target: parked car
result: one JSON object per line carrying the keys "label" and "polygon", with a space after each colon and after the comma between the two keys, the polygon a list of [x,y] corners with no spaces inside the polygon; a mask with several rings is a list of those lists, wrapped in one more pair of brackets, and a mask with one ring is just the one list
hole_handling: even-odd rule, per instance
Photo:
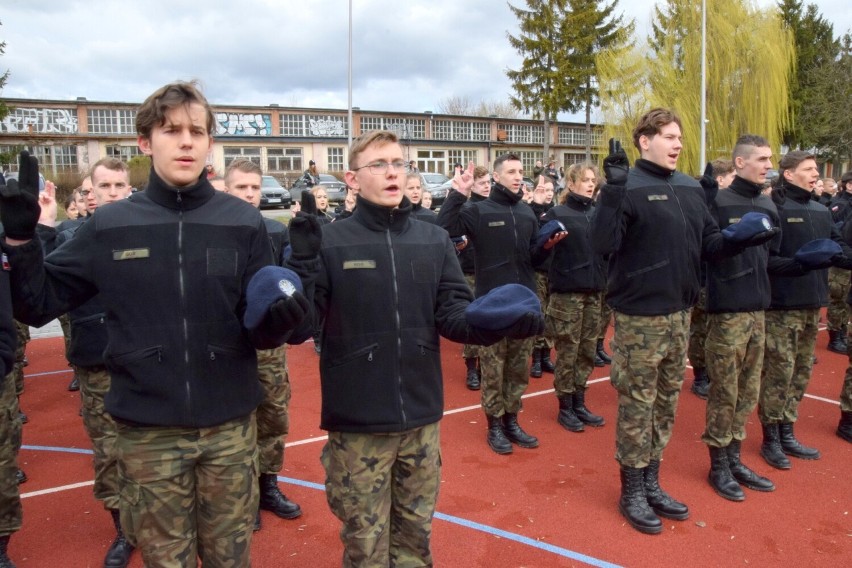
{"label": "parked car", "polygon": [[266,207],[282,207],[289,208],[292,202],[290,192],[281,186],[277,179],[272,176],[262,176],[261,191],[261,199],[260,204],[261,208]]}
{"label": "parked car", "polygon": [[[8,172],[3,174],[6,181],[13,180],[11,179],[18,180],[18,172]],[[41,172],[39,172],[39,191],[43,191],[45,186],[45,178]]]}
{"label": "parked car", "polygon": [[431,194],[433,199],[431,208],[435,209],[443,203],[452,185],[451,179],[440,173],[420,173],[423,180],[423,190],[428,190]]}
{"label": "parked car", "polygon": [[[319,174],[320,185],[325,186],[330,202],[343,202],[346,195],[346,184],[330,174]],[[300,201],[302,193],[305,189],[309,189],[304,178],[299,178],[292,186],[289,190],[293,201]]]}

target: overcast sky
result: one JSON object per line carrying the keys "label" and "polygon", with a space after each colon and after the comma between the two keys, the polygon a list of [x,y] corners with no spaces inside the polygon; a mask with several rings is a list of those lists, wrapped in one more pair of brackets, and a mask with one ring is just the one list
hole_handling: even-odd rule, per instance
{"label": "overcast sky", "polygon": [[[9,69],[12,73],[0,96],[15,98],[73,99],[80,96],[99,101],[140,102],[157,87],[177,79],[199,79],[212,104],[300,106],[347,109],[347,80],[348,0],[189,0],[86,1],[2,0],[0,39],[6,42],[6,55],[0,58],[0,70]],[[366,110],[411,111],[439,111],[439,103],[451,95],[468,96],[472,100],[507,100],[511,89],[504,70],[519,67],[520,59],[505,39],[507,32],[517,36],[517,21],[504,0],[353,0],[353,105]],[[835,25],[835,35],[852,28],[852,0],[812,0]],[[649,1],[621,0],[618,8],[645,30],[650,17]],[[758,0],[758,5],[773,5],[774,0]]]}

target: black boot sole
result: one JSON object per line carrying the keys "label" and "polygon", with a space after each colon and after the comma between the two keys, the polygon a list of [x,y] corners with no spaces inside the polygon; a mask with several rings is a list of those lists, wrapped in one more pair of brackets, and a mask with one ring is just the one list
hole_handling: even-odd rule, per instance
{"label": "black boot sole", "polygon": [[817,453],[816,455],[808,454],[804,454],[782,448],[783,454],[790,456],[800,459],[813,461],[821,459],[821,454]]}
{"label": "black boot sole", "polygon": [[726,493],[716,486],[708,474],[708,481],[710,485],[713,489],[716,494],[725,499],[734,502],[743,502],[745,499],[745,494],[741,492],[739,495],[731,494]]}
{"label": "black boot sole", "polygon": [[741,486],[754,491],[763,492],[772,492],[776,489],[773,483],[770,487],[758,485],[755,484],[736,477],[735,478]]}
{"label": "black boot sole", "polygon": [[619,502],[619,510],[624,518],[628,523],[632,527],[636,530],[644,534],[648,534],[653,535],[661,533],[663,528],[661,522],[659,526],[650,527],[641,525],[636,523],[631,519],[622,506]]}
{"label": "black boot sole", "polygon": [[782,470],[790,470],[792,466],[788,459],[787,463],[781,462],[773,462],[761,449],[761,455],[767,464],[777,469]]}
{"label": "black boot sole", "polygon": [[839,429],[834,433],[838,436],[838,437],[850,443],[852,443],[852,432],[844,432],[843,430]]}
{"label": "black boot sole", "polygon": [[679,520],[677,521],[687,520],[689,517],[689,512],[684,513],[680,514],[675,514],[666,512],[654,507],[649,503],[649,505],[656,515],[660,517],[666,518],[672,520]]}
{"label": "black boot sole", "polygon": [[488,441],[488,445],[491,450],[499,455],[507,455],[513,453],[513,449],[510,443],[509,448],[498,448],[493,445]]}

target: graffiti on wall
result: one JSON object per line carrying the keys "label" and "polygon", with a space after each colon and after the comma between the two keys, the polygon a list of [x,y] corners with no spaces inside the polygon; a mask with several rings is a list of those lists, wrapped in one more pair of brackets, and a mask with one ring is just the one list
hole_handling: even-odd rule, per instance
{"label": "graffiti on wall", "polygon": [[256,136],[268,136],[272,135],[271,115],[267,114],[259,114],[225,113],[216,113],[217,129],[217,135]]}
{"label": "graffiti on wall", "polygon": [[0,122],[0,132],[13,133],[28,133],[69,134],[78,132],[78,122],[75,110],[67,109],[32,108],[16,108]]}
{"label": "graffiti on wall", "polygon": [[311,136],[344,136],[346,133],[346,126],[342,119],[317,119],[309,118]]}

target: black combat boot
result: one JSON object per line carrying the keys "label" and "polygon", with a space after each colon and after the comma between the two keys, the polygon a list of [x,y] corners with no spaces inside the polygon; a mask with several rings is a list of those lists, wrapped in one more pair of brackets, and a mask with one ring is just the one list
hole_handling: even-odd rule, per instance
{"label": "black combat boot", "polygon": [[510,442],[514,443],[523,448],[538,448],[539,442],[537,438],[525,432],[519,425],[517,419],[517,414],[507,412],[502,416],[503,430],[506,437]]}
{"label": "black combat boot", "polygon": [[845,355],[846,353],[846,346],[845,333],[841,330],[828,330],[829,338],[829,342],[827,348],[829,351]]}
{"label": "black combat boot", "polygon": [[621,482],[621,495],[619,501],[619,510],[633,528],[645,534],[659,534],[662,530],[662,523],[658,517],[649,505],[645,494],[643,469],[621,466],[620,474]]}
{"label": "black combat boot", "polygon": [[533,347],[532,354],[532,364],[530,370],[530,377],[535,378],[541,378],[543,374],[542,370],[541,359],[541,353],[539,349]]}
{"label": "black combat boot", "polygon": [[119,511],[115,509],[109,509],[116,531],[116,537],[110,546],[106,554],[104,561],[104,568],[126,568],[128,564],[134,548],[127,540],[121,527]]}
{"label": "black combat boot", "polygon": [[796,439],[794,434],[793,423],[780,423],[779,428],[781,449],[784,453],[798,458],[810,460],[820,459],[821,455],[818,449],[804,446]]}
{"label": "black combat boot", "polygon": [[604,346],[604,339],[598,339],[596,347],[596,360],[599,359],[605,364],[610,364],[612,360],[610,356],[606,352]]}
{"label": "black combat boot", "polygon": [[0,538],[0,568],[15,568],[15,566],[12,562],[8,555],[7,549],[10,538],[10,535],[2,535]]}
{"label": "black combat boot", "polygon": [[574,406],[574,397],[576,393],[564,395],[558,397],[559,403],[559,410],[557,418],[558,423],[566,429],[572,432],[584,432],[584,424],[575,413]]}
{"label": "black combat boot", "polygon": [[276,474],[261,474],[259,478],[260,496],[259,509],[267,510],[284,519],[294,519],[302,515],[302,511],[298,504],[291,501],[279,490]]}
{"label": "black combat boot", "polygon": [[708,476],[708,481],[716,493],[726,499],[733,501],[743,501],[745,496],[741,488],[733,476],[730,470],[728,459],[727,449],[708,446],[710,454],[711,466]]}
{"label": "black combat boot", "polygon": [[727,449],[729,467],[732,474],[739,484],[756,491],[769,492],[774,491],[775,487],[772,481],[758,474],[749,468],[740,461],[741,441],[737,440],[732,440]]}
{"label": "black combat boot", "polygon": [[17,469],[15,476],[17,484],[20,485],[28,481],[28,478],[25,472],[21,469]]}
{"label": "black combat boot", "polygon": [[693,367],[694,379],[690,391],[703,400],[707,400],[709,391],[709,376],[703,367]]}
{"label": "black combat boot", "polygon": [[594,357],[594,366],[597,367],[603,367],[607,364],[606,363],[600,356],[596,351],[596,353]]}
{"label": "black combat boot", "polygon": [[585,405],[585,390],[581,388],[578,388],[573,395],[573,407],[574,413],[582,423],[595,427],[599,427],[605,424],[604,418],[592,413]]}
{"label": "black combat boot", "polygon": [[786,470],[791,468],[791,464],[781,448],[780,439],[779,428],[778,424],[762,424],[763,436],[763,440],[760,451],[761,455],[769,465],[778,469]]}
{"label": "black combat boot", "polygon": [[256,513],[253,529],[254,532],[260,531],[262,527],[262,522],[261,517],[260,510],[258,507],[258,511]]}
{"label": "black combat boot", "polygon": [[72,379],[67,387],[67,390],[73,392],[79,391],[80,389],[79,379],[78,378],[76,372],[75,372],[72,378]]}
{"label": "black combat boot", "polygon": [[689,512],[687,505],[675,500],[662,489],[659,484],[659,478],[660,460],[656,460],[652,459],[644,470],[645,494],[649,505],[657,515],[675,520],[684,520],[688,518]]}
{"label": "black combat boot", "polygon": [[470,390],[480,390],[481,386],[481,380],[480,373],[477,367],[477,358],[464,358],[467,370],[466,375],[466,387]]}
{"label": "black combat boot", "polygon": [[510,454],[513,450],[511,443],[505,434],[502,425],[502,421],[501,417],[487,416],[488,425],[487,440],[489,446],[495,453],[502,454]]}
{"label": "black combat boot", "polygon": [[836,433],[839,437],[852,444],[852,411],[841,411],[841,418]]}
{"label": "black combat boot", "polygon": [[551,373],[555,373],[555,366],[550,357],[551,350],[547,347],[539,348],[540,354],[541,364],[541,368],[543,372]]}

